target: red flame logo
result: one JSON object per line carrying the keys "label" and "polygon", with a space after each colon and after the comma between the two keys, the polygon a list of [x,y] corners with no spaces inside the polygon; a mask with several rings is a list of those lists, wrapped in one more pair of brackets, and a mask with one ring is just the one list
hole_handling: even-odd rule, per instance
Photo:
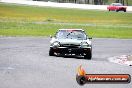
{"label": "red flame logo", "polygon": [[81,67],[83,66],[81,64],[78,68],[78,75],[83,76],[87,75],[86,74],[85,70]]}

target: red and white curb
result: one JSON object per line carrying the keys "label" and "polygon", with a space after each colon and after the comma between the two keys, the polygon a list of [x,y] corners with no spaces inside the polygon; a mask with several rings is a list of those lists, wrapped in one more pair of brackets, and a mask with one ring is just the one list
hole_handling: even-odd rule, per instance
{"label": "red and white curb", "polygon": [[120,56],[116,56],[108,58],[109,61],[115,63],[119,64],[124,65],[132,66],[132,55],[122,55]]}

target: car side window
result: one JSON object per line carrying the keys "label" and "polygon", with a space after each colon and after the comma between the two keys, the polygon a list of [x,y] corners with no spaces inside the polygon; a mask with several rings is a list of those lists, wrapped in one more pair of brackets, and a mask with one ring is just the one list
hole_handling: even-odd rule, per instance
{"label": "car side window", "polygon": [[63,33],[59,31],[59,32],[56,33],[56,37],[58,38],[62,36],[63,34]]}

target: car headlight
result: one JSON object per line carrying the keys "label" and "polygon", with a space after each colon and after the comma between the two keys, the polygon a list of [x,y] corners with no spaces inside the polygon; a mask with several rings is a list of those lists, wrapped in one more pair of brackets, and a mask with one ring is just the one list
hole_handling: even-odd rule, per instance
{"label": "car headlight", "polygon": [[80,44],[82,48],[85,48],[90,46],[87,42],[83,42]]}
{"label": "car headlight", "polygon": [[61,44],[57,41],[51,44],[54,48],[56,48],[60,46],[60,45]]}

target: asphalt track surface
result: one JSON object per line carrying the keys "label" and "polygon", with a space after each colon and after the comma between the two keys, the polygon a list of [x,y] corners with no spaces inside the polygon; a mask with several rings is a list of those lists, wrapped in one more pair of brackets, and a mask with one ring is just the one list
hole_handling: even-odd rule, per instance
{"label": "asphalt track surface", "polygon": [[132,54],[132,39],[117,39],[97,38],[92,40],[93,46],[93,56],[92,60],[88,60],[81,58],[83,57],[68,56],[64,57],[50,56],[48,55],[49,45],[50,38],[40,37],[0,37],[0,88],[132,88],[132,82],[128,84],[87,84],[83,86],[81,86],[77,84],[75,79],[77,70],[77,67],[81,64],[86,71],[87,73],[92,74],[128,74],[132,75],[132,67],[130,66],[126,66],[108,62],[107,58],[112,56],[116,56],[124,54],[128,55]]}

